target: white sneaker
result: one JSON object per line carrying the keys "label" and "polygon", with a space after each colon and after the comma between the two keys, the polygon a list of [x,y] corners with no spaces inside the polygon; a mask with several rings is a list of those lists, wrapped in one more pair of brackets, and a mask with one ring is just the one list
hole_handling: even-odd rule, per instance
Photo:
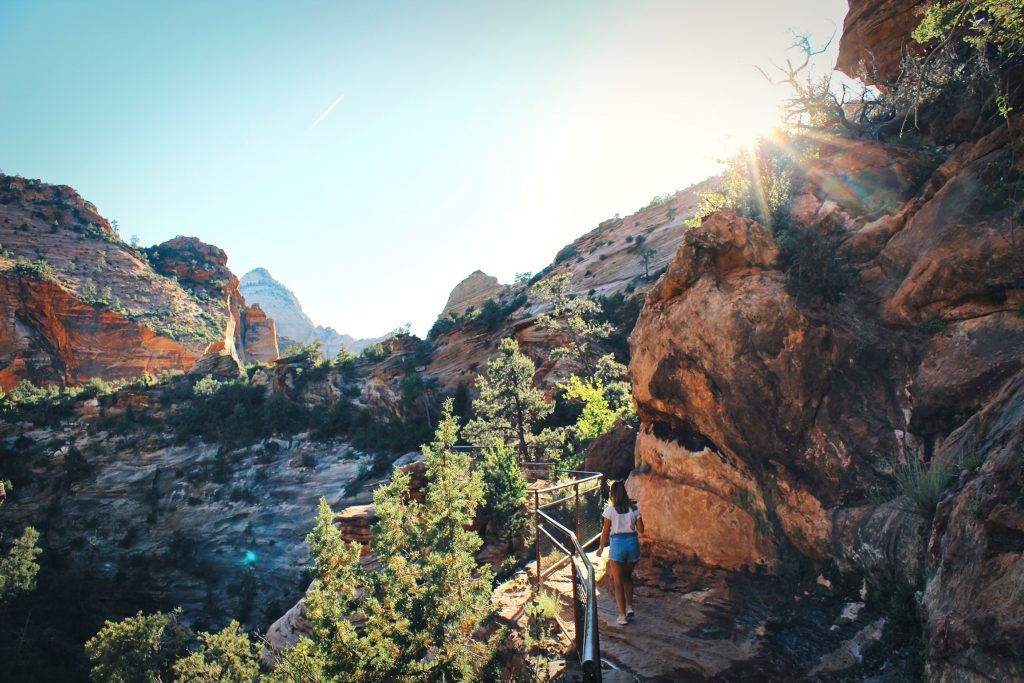
{"label": "white sneaker", "polygon": [[627,625],[629,623],[627,617],[621,614],[618,618],[616,623],[621,626]]}

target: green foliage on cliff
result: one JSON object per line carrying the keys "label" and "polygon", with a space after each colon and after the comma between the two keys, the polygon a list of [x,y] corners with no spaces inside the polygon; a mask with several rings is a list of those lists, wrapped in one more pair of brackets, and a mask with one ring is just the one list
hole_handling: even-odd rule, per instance
{"label": "green foliage on cliff", "polygon": [[942,498],[947,483],[952,474],[934,462],[924,463],[919,457],[908,455],[906,461],[896,466],[893,475],[901,492],[910,502],[911,510],[929,521],[933,518],[937,507]]}
{"label": "green foliage on cliff", "polygon": [[612,330],[611,325],[601,320],[601,306],[598,301],[586,297],[570,295],[569,290],[573,277],[572,273],[566,272],[545,279],[533,285],[533,291],[544,301],[551,305],[551,310],[537,317],[537,323],[539,328],[564,334],[567,340],[565,344],[552,350],[551,357],[566,357],[574,360],[582,365],[589,375],[595,368],[595,344],[608,337]]}
{"label": "green foliage on cliff", "polygon": [[33,260],[23,258],[19,258],[16,262],[14,268],[16,273],[22,277],[38,281],[47,282],[58,282],[58,277],[52,268],[46,260],[41,258]]}
{"label": "green foliage on cliff", "polygon": [[310,429],[320,438],[347,437],[357,449],[373,452],[399,452],[414,449],[429,437],[429,430],[422,418],[388,421],[376,418],[369,409],[356,406],[341,396],[329,407],[311,406],[280,393],[268,391],[266,387],[253,385],[248,377],[221,381],[207,375],[191,384],[187,378],[163,387],[162,402],[175,408],[168,419],[179,443],[195,437],[230,447],[241,446],[274,436],[291,436]]}
{"label": "green foliage on cliff", "polygon": [[760,140],[751,150],[739,153],[728,161],[721,177],[721,190],[703,193],[695,215],[684,223],[690,227],[699,227],[706,217],[717,211],[728,209],[741,216],[753,219],[766,226],[773,227],[784,214],[790,201],[794,170],[798,161],[798,156],[779,146]]}
{"label": "green foliage on cliff", "polygon": [[837,303],[856,280],[856,271],[849,263],[850,255],[841,243],[842,234],[835,230],[824,233],[796,223],[789,212],[795,175],[811,152],[805,148],[807,143],[793,140],[788,144],[762,140],[751,149],[741,153],[731,159],[722,175],[722,191],[705,193],[696,215],[686,224],[697,228],[706,217],[717,211],[726,210],[755,221],[771,229],[782,251],[783,263],[791,285],[800,291],[813,294],[830,303]]}
{"label": "green foliage on cliff", "polygon": [[1024,0],[946,1],[929,3],[922,14],[922,20],[913,33],[913,38],[919,43],[928,44],[950,37],[958,37],[981,52],[993,46],[1002,56],[1011,57],[1020,55],[1024,38]]}
{"label": "green foliage on cliff", "polygon": [[26,527],[22,534],[13,544],[6,555],[0,561],[0,605],[19,595],[34,590],[37,576],[40,567],[36,560],[42,551],[38,546],[39,533],[32,527]]}

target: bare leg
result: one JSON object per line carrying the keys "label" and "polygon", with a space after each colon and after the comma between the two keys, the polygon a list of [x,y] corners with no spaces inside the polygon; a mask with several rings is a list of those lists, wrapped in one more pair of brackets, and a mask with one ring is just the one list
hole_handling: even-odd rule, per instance
{"label": "bare leg", "polygon": [[613,581],[613,593],[620,617],[625,617],[625,598],[623,582],[623,563],[609,559],[608,565]]}
{"label": "bare leg", "polygon": [[632,610],[633,602],[633,591],[634,587],[632,578],[632,574],[635,563],[627,562],[622,563],[621,572],[621,581],[623,597],[625,607],[625,611]]}

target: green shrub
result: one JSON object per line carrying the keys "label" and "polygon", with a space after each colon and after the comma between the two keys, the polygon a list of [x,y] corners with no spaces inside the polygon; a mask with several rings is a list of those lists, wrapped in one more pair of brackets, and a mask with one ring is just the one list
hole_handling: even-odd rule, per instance
{"label": "green shrub", "polygon": [[951,474],[933,462],[926,464],[919,458],[912,455],[908,455],[905,462],[896,466],[893,475],[902,494],[907,497],[911,505],[910,511],[914,512],[929,521],[933,518],[938,504],[943,497],[943,493]]}
{"label": "green shrub", "polygon": [[841,300],[846,291],[857,280],[857,271],[849,262],[848,251],[841,245],[841,236],[837,231],[824,235],[815,230],[801,227],[787,220],[776,223],[776,238],[781,248],[790,281],[818,295],[827,302],[836,303]]}
{"label": "green shrub", "polygon": [[23,258],[19,258],[15,264],[15,272],[20,276],[25,278],[43,282],[58,282],[58,278],[52,268],[46,260],[41,258],[34,260],[30,260]]}
{"label": "green shrub", "polygon": [[300,357],[314,367],[322,366],[327,362],[323,352],[323,344],[319,341],[315,341],[302,345],[293,345],[288,348],[283,355],[287,357],[291,357],[295,356]]}
{"label": "green shrub", "polygon": [[106,621],[104,627],[85,644],[86,655],[92,664],[91,679],[98,683],[126,683],[172,680],[172,666],[176,658],[184,654],[186,646],[191,636],[190,630],[180,623],[181,611],[176,610],[170,614],[158,613],[146,616],[141,611],[134,617],[118,622]]}
{"label": "green shrub", "polygon": [[171,416],[170,421],[180,442],[198,436],[209,442],[218,442],[227,446],[243,445],[276,435],[292,435],[307,428],[311,421],[310,409],[274,392],[268,399],[262,388],[253,386],[245,379],[218,382],[211,378],[203,378],[197,382],[192,391],[192,397]]}
{"label": "green shrub", "polygon": [[379,361],[384,359],[392,352],[393,347],[390,341],[386,343],[377,342],[368,346],[362,351],[362,357],[372,361]]}
{"label": "green shrub", "polygon": [[556,254],[555,261],[556,264],[572,259],[578,255],[578,249],[575,244],[571,244],[564,247]]}
{"label": "green shrub", "polygon": [[913,33],[913,38],[918,42],[924,44],[935,42],[954,33],[958,33],[966,43],[983,52],[991,46],[1005,58],[1020,57],[1024,41],[1024,4],[1018,0],[975,0],[966,2],[941,0],[927,4],[922,14],[922,20]]}
{"label": "green shrub", "polygon": [[653,208],[667,204],[671,201],[675,193],[665,193],[654,196],[650,201],[642,210]]}
{"label": "green shrub", "polygon": [[6,555],[0,559],[0,605],[18,595],[34,590],[36,583],[36,577],[40,568],[36,560],[42,551],[38,546],[39,533],[34,527],[26,527],[21,535],[14,543]]}
{"label": "green shrub", "polygon": [[439,316],[430,329],[427,336],[429,340],[433,341],[442,336],[448,333],[456,327],[456,319],[450,316]]}

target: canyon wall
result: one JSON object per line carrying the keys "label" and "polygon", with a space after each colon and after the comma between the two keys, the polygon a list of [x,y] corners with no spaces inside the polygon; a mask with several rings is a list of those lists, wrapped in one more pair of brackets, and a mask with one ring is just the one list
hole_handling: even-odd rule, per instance
{"label": "canyon wall", "polygon": [[[0,387],[7,391],[24,378],[38,384],[78,385],[95,376],[107,380],[130,378],[171,370],[188,371],[213,343],[220,353],[237,356],[243,362],[276,358],[276,335],[266,316],[246,315],[246,306],[222,249],[183,236],[146,249],[123,241],[109,222],[71,188],[10,176],[0,176]],[[255,340],[250,351],[246,338]]]}

